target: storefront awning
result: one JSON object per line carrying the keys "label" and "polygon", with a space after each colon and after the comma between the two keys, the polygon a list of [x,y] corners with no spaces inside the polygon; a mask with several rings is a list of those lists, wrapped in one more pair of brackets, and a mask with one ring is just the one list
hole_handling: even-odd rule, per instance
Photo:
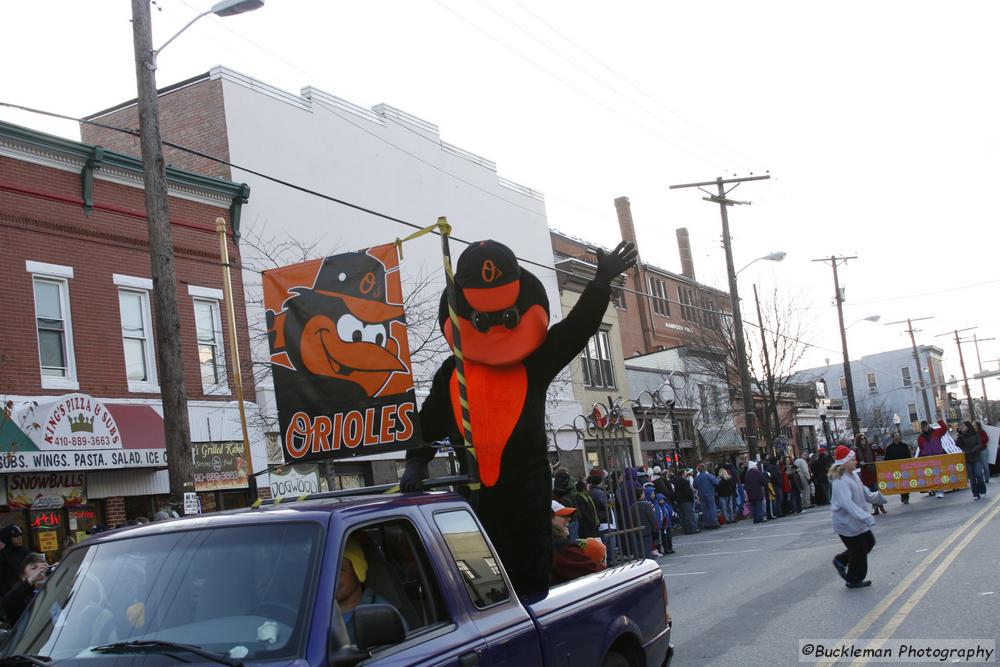
{"label": "storefront awning", "polygon": [[732,451],[747,451],[747,445],[738,431],[733,427],[710,425],[707,425],[697,428],[710,453],[718,453]]}

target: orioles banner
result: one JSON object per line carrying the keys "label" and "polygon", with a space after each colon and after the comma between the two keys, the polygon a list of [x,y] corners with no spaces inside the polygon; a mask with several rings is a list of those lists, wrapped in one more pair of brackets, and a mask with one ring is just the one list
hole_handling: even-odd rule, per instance
{"label": "orioles banner", "polygon": [[968,481],[965,454],[943,454],[945,455],[883,461],[876,462],[878,490],[884,495],[890,495],[966,488]]}
{"label": "orioles banner", "polygon": [[389,244],[270,270],[263,273],[263,289],[274,383],[285,457],[290,462],[349,457],[403,449],[420,442],[396,245]]}

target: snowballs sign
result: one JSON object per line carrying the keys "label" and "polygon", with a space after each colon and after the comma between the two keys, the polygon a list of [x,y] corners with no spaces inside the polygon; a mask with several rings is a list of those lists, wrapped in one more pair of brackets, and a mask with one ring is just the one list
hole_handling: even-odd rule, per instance
{"label": "snowballs sign", "polygon": [[285,459],[290,462],[349,457],[402,449],[420,442],[417,429],[415,401],[396,245],[389,244],[355,252],[345,253],[263,272],[263,285],[272,367]]}
{"label": "snowballs sign", "polygon": [[162,418],[150,405],[108,404],[85,394],[75,393],[53,399],[50,403],[29,402],[21,406],[7,425],[17,428],[16,440],[0,442],[0,472],[86,470],[154,467],[166,466]]}

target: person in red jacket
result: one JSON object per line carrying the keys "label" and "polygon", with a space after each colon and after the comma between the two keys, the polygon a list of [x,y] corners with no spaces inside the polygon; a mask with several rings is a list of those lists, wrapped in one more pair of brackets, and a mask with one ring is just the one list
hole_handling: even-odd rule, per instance
{"label": "person in red jacket", "polygon": [[551,585],[557,585],[605,569],[604,565],[595,561],[581,546],[580,541],[570,540],[569,529],[570,518],[576,510],[572,508],[566,507],[554,500],[551,502],[552,512],[553,564],[551,574]]}

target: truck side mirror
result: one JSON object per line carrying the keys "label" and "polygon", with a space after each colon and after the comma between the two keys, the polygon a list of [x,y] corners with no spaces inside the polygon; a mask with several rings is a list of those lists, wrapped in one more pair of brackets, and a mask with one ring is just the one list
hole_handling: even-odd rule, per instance
{"label": "truck side mirror", "polygon": [[395,645],[405,640],[406,633],[403,619],[399,611],[391,605],[385,604],[366,604],[355,607],[353,620],[358,647],[362,650],[367,651],[380,646]]}

